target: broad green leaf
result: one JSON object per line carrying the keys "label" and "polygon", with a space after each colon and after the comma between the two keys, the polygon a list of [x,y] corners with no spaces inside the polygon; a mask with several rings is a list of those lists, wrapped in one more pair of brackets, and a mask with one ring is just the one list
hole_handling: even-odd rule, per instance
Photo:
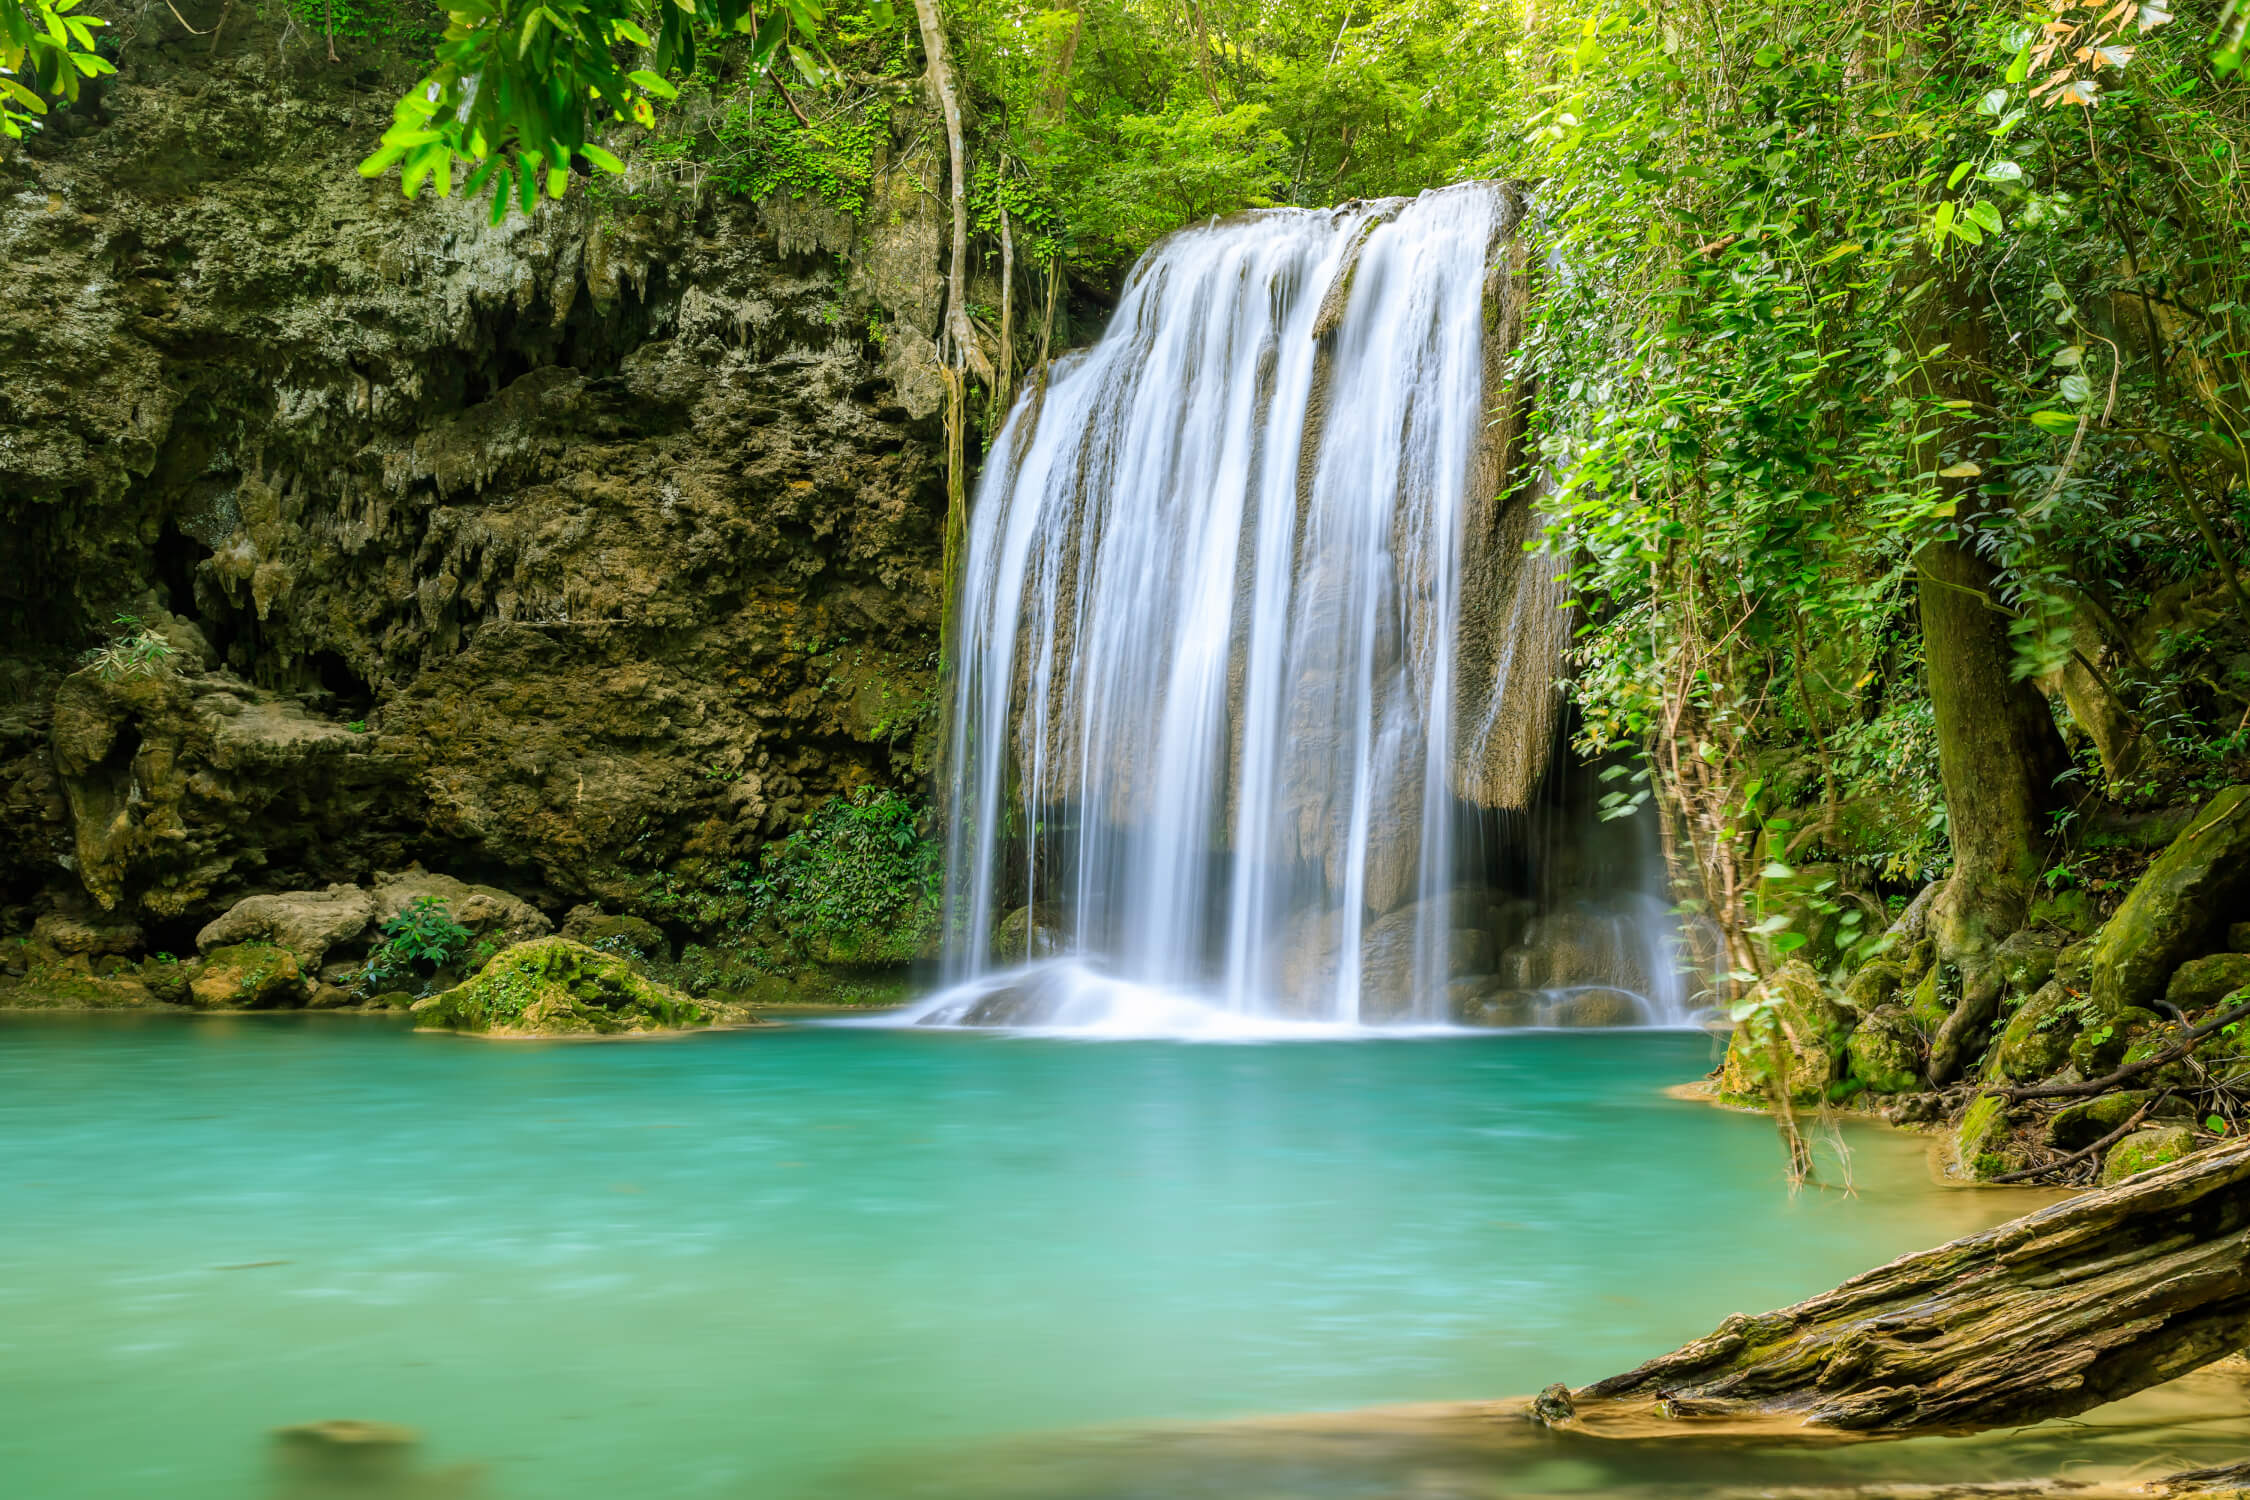
{"label": "broad green leaf", "polygon": [[2048,431],[2059,432],[2073,432],[2078,424],[2078,417],[2072,413],[2054,410],[2041,410],[2030,413],[2028,418],[2032,424]]}
{"label": "broad green leaf", "polygon": [[626,75],[629,80],[656,97],[671,100],[677,97],[677,88],[659,74],[647,69],[636,69]]}
{"label": "broad green leaf", "polygon": [[1996,205],[1986,200],[1979,200],[1969,205],[1967,212],[1970,219],[1989,232],[1998,233],[2003,230],[2003,219]]}

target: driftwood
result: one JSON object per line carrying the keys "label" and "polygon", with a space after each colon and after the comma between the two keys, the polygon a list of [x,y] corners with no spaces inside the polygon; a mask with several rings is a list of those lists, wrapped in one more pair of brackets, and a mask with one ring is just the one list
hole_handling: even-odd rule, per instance
{"label": "driftwood", "polygon": [[2250,1342],[2250,1141],[2216,1148],[1940,1247],[1901,1258],[1796,1306],[1755,1317],[1736,1315],[1705,1339],[1574,1393],[1550,1392],[1541,1421],[1600,1429],[1647,1428],[1649,1418],[1670,1419],[1670,1431],[1707,1431],[1728,1422],[1872,1436],[1969,1431],[2067,1417],[2183,1375]]}

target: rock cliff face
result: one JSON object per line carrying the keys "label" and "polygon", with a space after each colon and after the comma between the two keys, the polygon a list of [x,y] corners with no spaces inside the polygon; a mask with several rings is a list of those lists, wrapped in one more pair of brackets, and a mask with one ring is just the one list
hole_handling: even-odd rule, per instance
{"label": "rock cliff face", "polygon": [[[159,6],[125,33],[116,77],[32,146],[0,160],[0,926],[74,904],[186,935],[244,894],[353,880],[418,859],[565,904],[589,898],[634,911],[647,891],[733,865],[835,792],[915,781],[930,754],[944,500],[930,343],[938,306],[936,165],[905,110],[871,210],[856,221],[812,207],[585,189],[493,228],[483,203],[407,201],[352,172],[410,77],[411,58],[327,63],[319,39],[235,12],[216,36],[192,36]],[[207,32],[223,11],[215,0],[178,11]]]}

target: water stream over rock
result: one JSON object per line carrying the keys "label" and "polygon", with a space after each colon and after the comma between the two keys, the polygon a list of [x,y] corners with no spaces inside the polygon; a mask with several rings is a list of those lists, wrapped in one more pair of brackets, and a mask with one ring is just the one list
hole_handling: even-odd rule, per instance
{"label": "water stream over rock", "polygon": [[1511,371],[1522,268],[1512,234],[1522,205],[1506,187],[1475,182],[1402,200],[1255,213],[1173,235],[1137,265],[1107,335],[1019,402],[998,436],[973,509],[956,631],[948,911],[950,989],[913,1013],[922,1022],[1175,1032],[1280,1025],[1641,1024],[1682,1019],[1662,917],[1619,871],[1559,899],[1528,855],[1562,714],[1555,682],[1567,629],[1555,567],[1525,554],[1536,526],[1519,452],[1525,394]]}

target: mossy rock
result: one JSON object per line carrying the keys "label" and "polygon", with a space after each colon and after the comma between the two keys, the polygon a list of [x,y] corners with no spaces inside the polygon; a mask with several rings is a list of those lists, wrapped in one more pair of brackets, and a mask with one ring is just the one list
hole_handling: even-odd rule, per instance
{"label": "mossy rock", "polygon": [[1596,1028],[1636,1026],[1646,1024],[1647,1019],[1640,1000],[1630,992],[1613,988],[1600,987],[1576,990],[1562,997],[1555,1005],[1551,1025],[1568,1028]]}
{"label": "mossy rock", "polygon": [[2092,961],[2090,991],[2102,1014],[2114,1014],[2130,1006],[2143,1006],[2163,995],[2171,974],[2183,962],[2215,949],[2250,888],[2250,786],[2233,786],[2214,796],[2147,871],[2098,935]]}
{"label": "mossy rock", "polygon": [[2091,984],[2091,970],[2096,944],[2094,938],[2085,938],[2064,948],[2058,954],[2052,978],[2074,994],[2083,995],[2089,992]]}
{"label": "mossy rock", "polygon": [[1722,1068],[1719,1089],[1723,1097],[1750,1103],[1763,1102],[1783,1086],[1793,1103],[1812,1103],[1826,1097],[1838,1078],[1853,1015],[1829,998],[1817,974],[1804,961],[1792,961],[1766,980],[1761,996],[1763,1002],[1735,1027]]}
{"label": "mossy rock", "polygon": [[2112,1072],[2126,1060],[2133,1047],[2163,1026],[2163,1018],[2151,1011],[2138,1007],[2126,1008],[2086,1028],[2070,1045],[2070,1063],[2087,1079],[2098,1078]]}
{"label": "mossy rock", "polygon": [[[2048,1119],[2046,1130],[2047,1143],[2059,1150],[2070,1151],[2086,1148],[2126,1123],[2139,1110],[2159,1098],[2153,1090],[2132,1090],[2102,1095],[2065,1106]],[[2153,1125],[2166,1117],[2189,1117],[2191,1112],[2186,1104],[2173,1097],[2157,1102],[2151,1112]]]}
{"label": "mossy rock", "polygon": [[2168,1003],[2182,1012],[2189,1014],[2212,1008],[2235,993],[2250,988],[2250,953],[2235,952],[2212,955],[2187,962],[2174,971],[2165,994]]}
{"label": "mossy rock", "polygon": [[566,914],[560,936],[593,948],[643,962],[668,963],[672,956],[670,943],[661,929],[651,922],[635,916],[609,914],[590,904],[573,908]]}
{"label": "mossy rock", "polygon": [[1010,912],[1001,920],[994,938],[993,955],[998,962],[1013,963],[1050,957],[1062,951],[1063,939],[1053,911],[1042,908],[1037,912],[1035,926],[1033,908],[1025,905]]}
{"label": "mossy rock", "polygon": [[72,1010],[118,1010],[147,1008],[161,1003],[144,982],[127,975],[96,976],[71,968],[33,966],[21,981],[8,983],[0,992],[0,1005],[10,1008]]}
{"label": "mossy rock", "polygon": [[304,1005],[310,993],[300,962],[291,950],[266,943],[248,942],[217,947],[207,952],[188,987],[194,1005],[205,1010],[294,1008]]}
{"label": "mossy rock", "polygon": [[1880,957],[1861,965],[1845,984],[1844,1003],[1865,1015],[1893,1002],[1907,989],[1911,981],[1906,963],[1899,959]]}
{"label": "mossy rock", "polygon": [[1537,991],[1493,986],[1491,982],[1457,981],[1449,989],[1456,992],[1450,998],[1451,1017],[1458,1025],[1491,1028],[1519,1028],[1537,1025],[1542,999]]}
{"label": "mossy rock", "polygon": [[1994,956],[2009,994],[2026,997],[2038,992],[2053,976],[2064,944],[2059,935],[2026,928],[2014,934],[1999,945]]}
{"label": "mossy rock", "polygon": [[1924,1034],[1933,1035],[1941,1028],[1952,1010],[1956,996],[1947,990],[1945,966],[1933,962],[1921,973],[1906,1002],[1907,1013]]}
{"label": "mossy rock", "polygon": [[1975,1180],[1988,1180],[2023,1166],[2011,1142],[2012,1120],[2005,1102],[1996,1094],[1981,1094],[1973,1101],[1956,1128],[1953,1146],[1954,1158],[1961,1174]]}
{"label": "mossy rock", "polygon": [[2070,1062],[2071,1047],[2083,1028],[2083,1007],[2060,982],[2051,980],[2015,1011],[1992,1049],[1985,1076],[1992,1081],[2027,1083],[2051,1076]]}
{"label": "mossy rock", "polygon": [[194,1003],[190,985],[196,971],[195,967],[170,956],[147,958],[140,967],[138,977],[159,1002],[174,1005],[188,1005]]}
{"label": "mossy rock", "polygon": [[2096,918],[2089,895],[2084,889],[2073,887],[2033,900],[2026,920],[2035,925],[2065,932],[2081,939],[2096,926]]}
{"label": "mossy rock", "polygon": [[1847,1076],[1873,1093],[1896,1094],[1916,1092],[1922,1089],[1923,1038],[1920,1031],[1902,1006],[1885,1004],[1865,1013],[1852,1031],[1845,1048]]}
{"label": "mossy rock", "polygon": [[723,1001],[702,1001],[642,976],[628,960],[564,938],[540,938],[511,946],[493,957],[475,977],[442,993],[414,1003],[411,1013],[426,1027],[477,1033],[515,1035],[600,1035],[702,1027],[725,1022],[747,1023],[752,1017]]}
{"label": "mossy rock", "polygon": [[2185,1125],[2168,1125],[2134,1131],[2110,1148],[2104,1163],[2101,1181],[2106,1187],[2134,1175],[2176,1162],[2192,1152],[2197,1145],[2193,1128]]}

